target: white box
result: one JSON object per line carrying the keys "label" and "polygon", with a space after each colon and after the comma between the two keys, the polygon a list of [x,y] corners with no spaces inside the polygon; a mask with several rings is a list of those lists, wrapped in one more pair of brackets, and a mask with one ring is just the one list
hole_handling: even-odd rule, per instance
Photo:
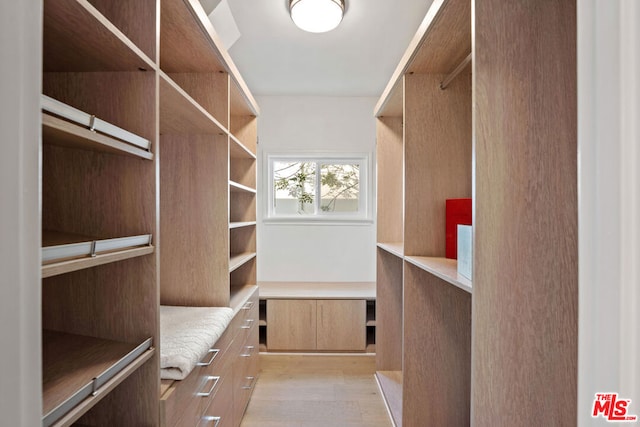
{"label": "white box", "polygon": [[472,281],[473,252],[472,237],[472,226],[468,225],[458,225],[457,228],[457,270],[459,274]]}

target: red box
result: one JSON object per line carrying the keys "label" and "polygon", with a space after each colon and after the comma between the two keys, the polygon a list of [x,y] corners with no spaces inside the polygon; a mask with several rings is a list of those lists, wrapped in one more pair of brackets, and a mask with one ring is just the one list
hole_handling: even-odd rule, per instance
{"label": "red box", "polygon": [[462,199],[446,199],[446,258],[457,259],[457,224],[472,225],[472,199],[468,198]]}

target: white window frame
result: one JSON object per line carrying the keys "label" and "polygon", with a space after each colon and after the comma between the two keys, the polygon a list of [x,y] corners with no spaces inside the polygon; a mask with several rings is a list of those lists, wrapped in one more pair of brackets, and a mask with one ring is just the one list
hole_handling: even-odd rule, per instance
{"label": "white window frame", "polygon": [[[358,223],[369,224],[373,222],[372,215],[372,174],[371,155],[367,153],[265,153],[264,160],[264,166],[265,175],[263,181],[266,185],[265,210],[264,223],[319,224],[323,223],[332,224],[345,223],[349,224]],[[275,196],[273,174],[273,166],[276,161],[291,162],[313,162],[317,164],[316,195],[314,199],[314,213],[306,214],[276,214],[275,209]],[[348,213],[324,212],[319,209],[321,183],[319,178],[320,166],[322,164],[359,164],[359,196],[358,212]]]}

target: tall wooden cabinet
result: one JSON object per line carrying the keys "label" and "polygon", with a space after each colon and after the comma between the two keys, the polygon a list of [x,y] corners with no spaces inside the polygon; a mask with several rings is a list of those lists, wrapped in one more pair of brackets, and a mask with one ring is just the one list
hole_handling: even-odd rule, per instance
{"label": "tall wooden cabinet", "polygon": [[[159,305],[230,306],[240,311],[250,297],[256,298],[255,165],[258,107],[197,0],[136,0],[118,3],[108,0],[46,0],[43,5],[42,221],[43,425],[159,426]],[[257,327],[243,344],[257,346]],[[238,385],[246,396],[247,383]]]}
{"label": "tall wooden cabinet", "polygon": [[[568,1],[498,2],[487,0],[435,0],[376,106],[378,177],[377,324],[377,377],[396,425],[490,425],[575,424],[577,345],[576,166],[575,5]],[[456,261],[445,258],[445,200],[473,197],[474,248],[473,282],[458,274]]]}

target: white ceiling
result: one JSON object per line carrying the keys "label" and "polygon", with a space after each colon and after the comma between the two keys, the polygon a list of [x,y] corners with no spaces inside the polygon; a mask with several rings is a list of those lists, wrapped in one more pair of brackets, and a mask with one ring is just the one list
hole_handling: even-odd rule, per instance
{"label": "white ceiling", "polygon": [[[347,0],[347,9],[343,20],[339,27],[331,32],[320,34],[307,33],[297,28],[291,20],[288,11],[289,0],[227,0],[241,36],[230,48],[229,52],[252,92],[256,95],[375,96],[380,95],[433,0]],[[202,0],[203,4],[216,3],[220,0]]]}

